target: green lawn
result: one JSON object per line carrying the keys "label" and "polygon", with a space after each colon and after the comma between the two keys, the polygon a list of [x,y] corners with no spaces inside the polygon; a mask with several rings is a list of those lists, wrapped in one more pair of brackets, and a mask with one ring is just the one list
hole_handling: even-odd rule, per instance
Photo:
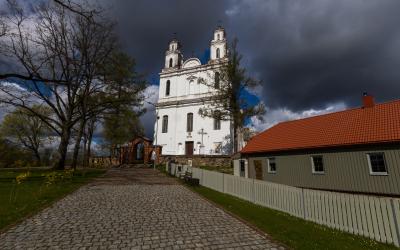
{"label": "green lawn", "polygon": [[300,219],[278,211],[256,205],[238,198],[225,194],[203,187],[189,187],[194,191],[236,215],[249,222],[268,234],[274,239],[285,244],[294,249],[302,249],[306,250],[315,249],[338,249],[342,250],[347,249],[355,250],[360,249],[399,249],[392,245],[382,244],[369,239],[338,231],[333,229]]}
{"label": "green lawn", "polygon": [[[28,177],[24,179],[23,174],[29,172],[26,170],[10,171],[4,170],[0,171],[0,231],[8,226],[17,222],[29,215],[37,212],[48,205],[80,187],[91,179],[104,173],[102,170],[79,170],[74,173],[61,171],[39,170],[30,169]],[[16,177],[19,176],[20,183],[18,185]]]}

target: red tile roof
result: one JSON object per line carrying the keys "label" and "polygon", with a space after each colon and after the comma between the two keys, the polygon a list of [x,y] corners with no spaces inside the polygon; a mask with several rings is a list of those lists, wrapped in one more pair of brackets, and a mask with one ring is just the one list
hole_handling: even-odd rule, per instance
{"label": "red tile roof", "polygon": [[383,103],[367,108],[357,108],[333,113],[280,123],[253,137],[242,150],[241,153],[272,152],[305,149],[322,148],[367,144],[400,142],[400,100]]}

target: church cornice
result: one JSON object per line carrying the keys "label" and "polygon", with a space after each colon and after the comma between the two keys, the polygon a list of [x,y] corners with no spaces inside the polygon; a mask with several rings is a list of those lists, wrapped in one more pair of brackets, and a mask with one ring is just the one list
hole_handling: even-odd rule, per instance
{"label": "church cornice", "polygon": [[156,106],[158,108],[162,108],[167,107],[184,105],[189,104],[203,104],[207,102],[210,102],[212,97],[208,96],[208,97],[195,98],[191,99],[178,100],[172,101],[168,101],[157,103]]}
{"label": "church cornice", "polygon": [[176,68],[164,71],[164,68],[159,74],[161,79],[162,78],[176,76],[177,76],[190,73],[196,73],[198,72],[207,70],[220,68],[223,64],[227,62],[227,59],[222,58],[224,59],[214,60],[210,60],[210,62],[209,63],[193,67],[176,69]]}

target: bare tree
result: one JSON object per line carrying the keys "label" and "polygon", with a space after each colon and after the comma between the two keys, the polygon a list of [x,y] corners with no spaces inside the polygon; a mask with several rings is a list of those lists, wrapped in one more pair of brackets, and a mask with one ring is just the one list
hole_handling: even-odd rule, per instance
{"label": "bare tree", "polygon": [[264,105],[261,103],[254,105],[249,104],[247,100],[243,95],[246,89],[253,89],[260,85],[260,81],[248,76],[245,69],[240,65],[242,57],[237,50],[237,39],[235,39],[229,49],[227,60],[223,62],[222,66],[215,71],[212,77],[213,81],[208,82],[205,80],[201,81],[213,90],[210,99],[203,108],[199,110],[200,115],[213,118],[217,120],[225,120],[231,122],[232,128],[231,140],[233,145],[233,153],[237,153],[239,143],[238,141],[240,137],[239,134],[242,130],[246,120],[254,116],[260,119],[265,112]]}
{"label": "bare tree", "polygon": [[[16,59],[21,69],[18,73],[2,74],[3,78],[17,77],[21,80],[18,84],[27,91],[16,91],[3,83],[0,87],[3,97],[0,102],[25,109],[38,117],[61,138],[58,150],[58,157],[56,168],[64,169],[67,151],[71,136],[71,130],[82,118],[82,103],[90,93],[103,88],[97,83],[94,87],[92,83],[96,78],[97,70],[114,48],[115,42],[110,23],[104,20],[102,16],[94,15],[90,18],[79,13],[72,12],[64,6],[59,4],[49,4],[38,9],[38,17],[34,21],[33,28],[25,26],[26,17],[22,9],[15,5],[11,6],[14,11],[12,32],[9,37],[7,47],[9,55]],[[32,99],[35,103],[40,103],[49,107],[54,115],[50,116],[44,116],[31,108]]]}

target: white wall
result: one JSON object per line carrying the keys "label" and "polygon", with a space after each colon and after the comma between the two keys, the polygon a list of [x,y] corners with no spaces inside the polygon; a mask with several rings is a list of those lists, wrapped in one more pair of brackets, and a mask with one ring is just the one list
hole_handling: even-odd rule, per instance
{"label": "white wall", "polygon": [[[198,104],[196,105],[192,105],[178,106],[158,109],[158,114],[159,118],[157,128],[157,144],[163,146],[162,150],[162,154],[182,155],[185,154],[185,141],[194,141],[194,154],[200,154],[200,145],[202,137],[199,133],[203,127],[205,134],[203,137],[204,154],[214,154],[214,143],[222,141],[223,147],[228,148],[226,137],[230,131],[230,125],[229,121],[221,121],[221,130],[214,130],[214,122],[212,118],[202,117],[198,114],[198,110],[204,105]],[[193,113],[193,132],[189,133],[186,128],[187,122],[187,113],[191,113]],[[162,133],[162,120],[164,115],[168,115],[168,133]],[[224,154],[229,154],[226,149]],[[178,146],[180,142],[182,146]]]}
{"label": "white wall", "polygon": [[[159,98],[159,102],[163,102],[180,100],[184,100],[203,97],[209,93],[214,90],[206,85],[214,84],[214,71],[219,67],[211,67],[206,65],[202,65],[191,69],[183,69],[178,72],[177,71],[165,73],[161,75],[160,79]],[[169,79],[170,83],[170,95],[166,97],[166,83]],[[206,84],[199,83],[199,79],[204,79]]]}

